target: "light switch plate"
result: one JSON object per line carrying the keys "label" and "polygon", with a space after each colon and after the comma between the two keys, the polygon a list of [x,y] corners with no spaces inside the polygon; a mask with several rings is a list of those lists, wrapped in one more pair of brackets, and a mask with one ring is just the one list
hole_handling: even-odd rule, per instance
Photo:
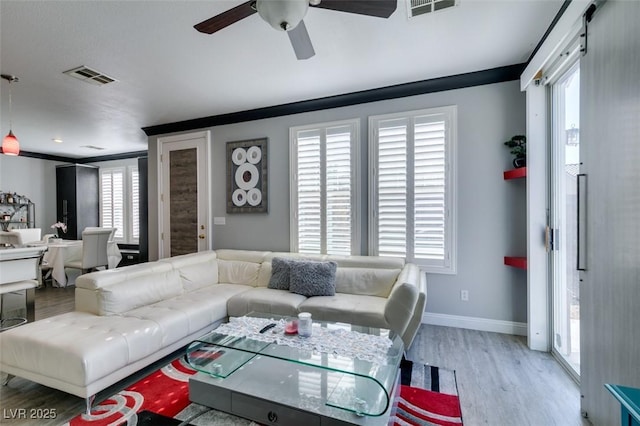
{"label": "light switch plate", "polygon": [[225,225],[226,223],[226,217],[214,217],[214,225]]}

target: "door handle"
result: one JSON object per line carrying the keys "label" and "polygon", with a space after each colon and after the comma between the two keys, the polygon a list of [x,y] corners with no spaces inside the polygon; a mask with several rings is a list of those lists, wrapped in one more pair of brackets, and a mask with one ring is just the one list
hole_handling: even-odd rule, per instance
{"label": "door handle", "polygon": [[200,239],[204,239],[206,238],[204,234],[201,234],[197,237]]}
{"label": "door handle", "polygon": [[586,271],[587,265],[587,174],[578,174],[577,177],[577,270],[582,271]]}

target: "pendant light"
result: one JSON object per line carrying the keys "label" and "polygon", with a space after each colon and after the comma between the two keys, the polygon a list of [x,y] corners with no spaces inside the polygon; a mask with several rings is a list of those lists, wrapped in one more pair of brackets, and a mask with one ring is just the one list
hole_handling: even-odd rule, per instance
{"label": "pendant light", "polygon": [[18,140],[15,136],[12,131],[12,106],[11,87],[11,83],[19,81],[18,77],[10,75],[2,74],[1,78],[9,81],[9,125],[10,129],[8,134],[4,138],[2,142],[2,149],[4,154],[7,155],[15,156],[19,155],[20,149]]}

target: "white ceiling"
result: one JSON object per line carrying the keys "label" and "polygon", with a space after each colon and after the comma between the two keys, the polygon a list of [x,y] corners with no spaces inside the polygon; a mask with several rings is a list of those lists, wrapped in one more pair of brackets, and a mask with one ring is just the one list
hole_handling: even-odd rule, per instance
{"label": "white ceiling", "polygon": [[[561,6],[562,0],[459,0],[459,6],[408,20],[405,0],[399,0],[397,9],[389,20],[314,8],[309,9],[305,21],[317,55],[307,61],[297,61],[286,34],[274,30],[256,14],[212,35],[197,33],[193,25],[239,4],[243,0],[187,1],[57,1],[1,0],[0,5],[0,72],[19,76],[20,82],[11,85],[13,102],[13,131],[19,139],[22,150],[78,158],[147,150],[147,140],[142,127],[263,107],[521,63],[527,60]],[[119,81],[102,87],[91,85],[64,75],[64,71],[85,64]],[[9,130],[8,83],[2,79],[0,132],[5,135]],[[104,147],[102,152],[83,147],[83,144]],[[63,139],[63,143],[52,142],[54,138]]]}

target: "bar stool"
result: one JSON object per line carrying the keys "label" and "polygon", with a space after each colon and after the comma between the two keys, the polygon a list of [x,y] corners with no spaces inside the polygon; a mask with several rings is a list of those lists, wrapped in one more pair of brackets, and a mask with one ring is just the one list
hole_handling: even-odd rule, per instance
{"label": "bar stool", "polygon": [[[7,283],[0,285],[0,332],[10,329],[29,322],[33,322],[35,318],[35,289],[40,284],[35,280],[26,280],[11,283]],[[10,293],[24,293],[24,297],[26,310],[26,317],[16,317],[4,318],[4,305],[3,301],[5,296]]]}

